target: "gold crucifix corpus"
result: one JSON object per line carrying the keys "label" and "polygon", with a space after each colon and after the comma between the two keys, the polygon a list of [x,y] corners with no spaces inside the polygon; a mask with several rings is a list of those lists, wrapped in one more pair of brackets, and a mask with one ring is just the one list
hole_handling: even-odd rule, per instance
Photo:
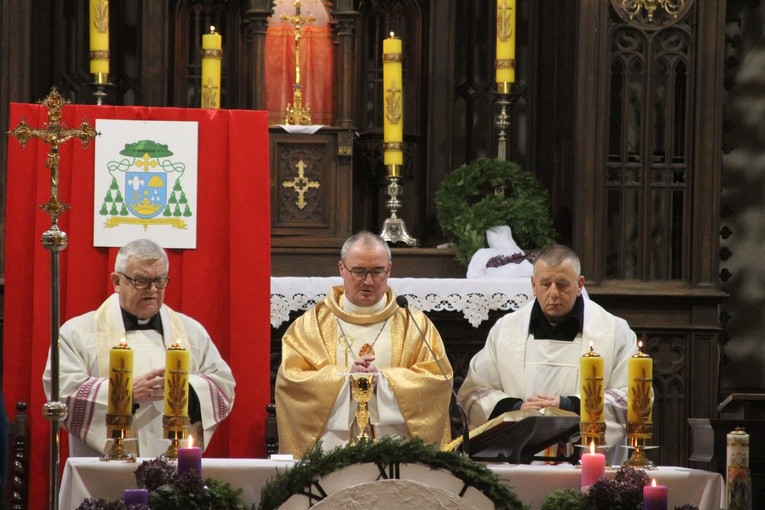
{"label": "gold crucifix corpus", "polygon": [[294,4],[295,8],[295,16],[290,16],[283,14],[280,16],[281,20],[293,24],[295,28],[295,82],[293,86],[293,101],[292,105],[288,104],[286,109],[285,122],[288,125],[310,125],[312,121],[310,114],[310,109],[307,104],[304,108],[302,102],[302,95],[300,75],[300,48],[301,32],[304,25],[315,22],[315,17],[311,15],[305,16],[301,16],[301,10],[302,4],[301,0],[295,0]]}
{"label": "gold crucifix corpus", "polygon": [[99,134],[88,123],[85,119],[77,129],[65,129],[61,122],[63,106],[67,103],[54,87],[42,103],[48,109],[48,120],[46,128],[33,128],[28,125],[25,119],[21,120],[17,127],[10,132],[21,144],[25,148],[27,142],[33,138],[38,138],[51,146],[46,159],[45,166],[50,170],[50,200],[39,207],[50,215],[54,224],[62,213],[68,209],[69,205],[60,201],[58,195],[59,173],[59,146],[73,138],[79,139],[84,147]]}
{"label": "gold crucifix corpus", "polygon": [[312,181],[305,177],[304,172],[307,165],[301,160],[295,165],[298,169],[298,173],[292,181],[283,181],[282,186],[286,188],[293,188],[298,195],[298,198],[296,202],[298,208],[302,209],[306,206],[305,193],[311,188],[320,188],[320,183],[316,181]]}

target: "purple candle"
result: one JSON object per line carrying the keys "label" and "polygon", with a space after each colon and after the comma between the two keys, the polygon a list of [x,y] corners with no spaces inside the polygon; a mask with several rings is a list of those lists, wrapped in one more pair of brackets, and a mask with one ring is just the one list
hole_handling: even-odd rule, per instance
{"label": "purple candle", "polygon": [[667,510],[668,506],[668,491],[666,486],[662,485],[657,485],[654,478],[651,485],[644,486],[643,491],[643,510]]}
{"label": "purple candle", "polygon": [[149,491],[146,489],[125,489],[123,492],[123,502],[127,505],[143,505],[148,507],[149,503]]}
{"label": "purple candle", "polygon": [[192,445],[191,441],[189,441],[189,447],[180,447],[178,450],[178,457],[177,461],[178,471],[178,475],[182,476],[190,470],[195,470],[200,477],[202,476],[202,471],[201,448]]}

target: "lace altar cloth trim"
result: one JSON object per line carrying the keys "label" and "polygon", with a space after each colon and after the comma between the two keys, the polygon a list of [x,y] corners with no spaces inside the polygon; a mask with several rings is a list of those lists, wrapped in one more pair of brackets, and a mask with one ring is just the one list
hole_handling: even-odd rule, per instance
{"label": "lace altar cloth trim", "polygon": [[[483,322],[489,319],[489,311],[514,311],[524,305],[532,296],[531,286],[529,277],[518,278],[442,279],[405,278],[389,278],[389,284],[396,294],[406,296],[410,305],[425,312],[438,311],[448,311],[461,312],[469,323],[476,328]],[[305,311],[323,299],[331,286],[343,284],[341,277],[271,277],[271,326],[276,328],[288,321],[290,313],[294,311]]]}

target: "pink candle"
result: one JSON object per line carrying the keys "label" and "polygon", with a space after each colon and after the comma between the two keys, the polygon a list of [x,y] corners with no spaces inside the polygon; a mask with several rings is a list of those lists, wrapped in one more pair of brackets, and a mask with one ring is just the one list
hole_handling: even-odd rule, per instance
{"label": "pink candle", "polygon": [[668,491],[666,486],[662,485],[657,485],[654,478],[651,485],[644,486],[643,491],[643,510],[667,510],[668,506]]}
{"label": "pink candle", "polygon": [[180,447],[178,450],[178,476],[182,476],[190,470],[194,470],[201,478],[202,472],[201,448],[192,445],[192,441],[189,437],[189,445],[186,447]]}
{"label": "pink candle", "polygon": [[593,441],[590,444],[590,453],[583,454],[581,458],[581,488],[589,487],[590,486],[602,478],[605,474],[605,467],[606,463],[604,454],[595,452],[595,447]]}
{"label": "pink candle", "polygon": [[123,492],[123,501],[125,505],[143,505],[148,507],[149,503],[149,491],[146,489],[125,489]]}

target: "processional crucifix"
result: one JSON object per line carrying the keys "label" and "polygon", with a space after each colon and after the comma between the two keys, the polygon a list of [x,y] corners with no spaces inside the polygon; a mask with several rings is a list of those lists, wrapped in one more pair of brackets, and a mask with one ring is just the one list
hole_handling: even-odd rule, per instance
{"label": "processional crucifix", "polygon": [[24,118],[11,133],[25,148],[28,141],[36,137],[50,146],[45,163],[50,172],[50,197],[47,203],[38,206],[51,217],[52,226],[42,234],[41,244],[51,252],[51,304],[50,308],[51,330],[51,400],[43,405],[43,414],[51,423],[50,448],[49,499],[51,509],[56,510],[58,506],[59,442],[60,424],[67,416],[68,410],[65,404],[59,401],[60,396],[59,383],[59,353],[58,348],[59,326],[59,261],[58,254],[66,248],[68,241],[67,234],[58,228],[58,217],[70,207],[61,201],[58,194],[59,182],[59,146],[74,138],[78,138],[84,147],[99,134],[85,119],[77,129],[66,129],[61,122],[63,106],[67,103],[54,87],[42,103],[48,111],[48,120],[45,128],[31,128]]}

